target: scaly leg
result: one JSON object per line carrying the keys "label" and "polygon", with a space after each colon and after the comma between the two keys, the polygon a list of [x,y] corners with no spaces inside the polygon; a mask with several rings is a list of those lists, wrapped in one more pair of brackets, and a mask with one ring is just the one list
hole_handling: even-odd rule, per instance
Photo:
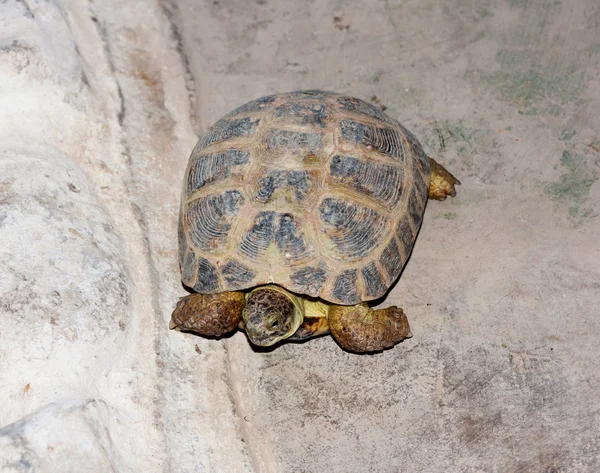
{"label": "scaly leg", "polygon": [[178,302],[171,318],[170,329],[192,331],[204,336],[221,336],[236,329],[242,320],[242,312],[245,306],[245,295],[240,292],[225,292],[216,294],[202,294],[194,293],[181,298]]}
{"label": "scaly leg", "polygon": [[328,313],[329,327],[331,333],[341,346],[350,352],[368,352],[379,351],[392,346],[404,339],[412,336],[406,315],[397,307],[374,310],[365,303],[353,306],[343,306],[331,305]]}
{"label": "scaly leg", "polygon": [[430,165],[431,173],[428,198],[438,200],[445,200],[448,195],[455,197],[456,195],[455,185],[460,185],[460,181],[454,177],[451,173],[438,163],[432,158],[430,158]]}

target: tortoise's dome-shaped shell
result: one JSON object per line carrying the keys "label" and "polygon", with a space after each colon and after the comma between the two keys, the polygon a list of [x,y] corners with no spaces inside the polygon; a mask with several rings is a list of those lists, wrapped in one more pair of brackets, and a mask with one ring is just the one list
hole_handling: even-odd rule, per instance
{"label": "tortoise's dome-shaped shell", "polygon": [[369,103],[347,96],[321,91],[303,91],[263,97],[241,106],[215,123],[199,141],[191,155],[184,180],[179,228],[179,256],[183,283],[201,293],[241,290],[263,284],[276,283],[295,293],[318,297],[330,302],[349,305],[381,297],[397,278],[411,251],[426,203],[430,174],[429,161],[417,139],[400,124]]}

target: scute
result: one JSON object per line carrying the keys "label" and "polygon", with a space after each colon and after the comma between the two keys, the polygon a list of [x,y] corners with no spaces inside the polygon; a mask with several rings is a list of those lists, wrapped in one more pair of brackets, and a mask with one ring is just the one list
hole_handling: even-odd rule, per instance
{"label": "scute", "polygon": [[303,260],[309,259],[314,253],[307,244],[297,223],[293,214],[289,213],[279,214],[279,225],[274,235],[274,239],[282,255],[284,255],[285,260],[291,264]]}
{"label": "scute", "polygon": [[331,256],[341,261],[357,261],[367,257],[376,249],[386,233],[389,224],[385,217],[373,209],[339,199],[330,197],[323,200],[318,209],[326,237],[335,244]]}
{"label": "scute", "polygon": [[243,237],[239,250],[241,254],[251,260],[260,261],[271,245],[278,249],[277,254],[284,259],[286,264],[290,264],[309,259],[313,256],[314,252],[306,242],[303,230],[299,226],[294,215],[289,213],[270,212],[260,212],[255,216],[254,221],[250,229]]}
{"label": "scute", "polygon": [[409,217],[405,215],[399,222],[396,229],[397,235],[399,239],[403,246],[403,250],[406,258],[408,257],[412,248],[413,243],[415,235],[409,222]]}
{"label": "scute", "polygon": [[425,206],[430,173],[429,160],[416,138],[379,108],[362,100],[329,92],[313,90],[265,96],[238,107],[213,125],[199,141],[191,156],[184,182],[180,218],[179,258],[184,283],[201,293],[242,290],[273,282],[295,292],[339,304],[351,305],[383,296],[398,276],[412,248]]}
{"label": "scute", "polygon": [[196,283],[193,285],[193,289],[197,292],[202,293],[211,293],[219,290],[219,284],[216,266],[206,259],[204,258],[198,258],[198,267]]}
{"label": "scute", "polygon": [[381,273],[377,267],[376,263],[372,261],[361,269],[361,274],[364,286],[365,286],[367,295],[374,298],[381,297],[387,290],[388,286],[385,284]]}
{"label": "scute", "polygon": [[367,161],[360,160],[350,156],[344,156],[336,155],[331,159],[330,170],[330,174],[332,179],[349,187],[356,191],[373,197],[379,200],[384,204],[394,206],[398,203],[402,196],[403,180],[404,174],[398,167]]}
{"label": "scute", "polygon": [[281,196],[286,202],[302,202],[315,186],[310,171],[282,170],[269,170],[258,180],[258,187],[255,192],[254,199],[261,203],[265,203],[274,201]]}
{"label": "scute", "polygon": [[274,112],[274,116],[277,121],[284,121],[298,125],[303,126],[311,125],[316,127],[323,128],[326,126],[326,120],[330,114],[325,104],[321,103],[317,104],[288,102],[276,107]]}
{"label": "scute", "polygon": [[399,276],[403,266],[403,262],[398,245],[393,237],[387,246],[381,254],[379,260],[380,264],[384,270],[387,280],[389,284],[393,283],[397,278]]}
{"label": "scute", "polygon": [[190,238],[194,245],[199,249],[205,251],[217,250],[225,243],[231,227],[236,215],[239,211],[244,202],[244,198],[239,190],[228,190],[221,194],[217,195],[210,195],[201,200],[195,200],[188,207],[185,213],[185,220],[189,233]]}
{"label": "scute", "polygon": [[295,290],[313,297],[318,296],[322,288],[328,277],[328,271],[321,263],[319,266],[315,267],[308,266],[297,269],[292,272],[290,279],[294,289]]}
{"label": "scute", "polygon": [[360,303],[361,299],[357,289],[357,275],[358,273],[356,269],[350,269],[342,272],[335,280],[332,295],[343,304],[350,305]]}
{"label": "scute", "polygon": [[310,153],[315,154],[322,148],[322,137],[321,133],[279,129],[272,130],[267,139],[267,150],[272,151],[290,152],[296,157],[303,157]]}
{"label": "scute", "polygon": [[221,269],[223,277],[225,281],[227,290],[235,290],[246,287],[245,285],[254,279],[256,274],[252,269],[235,260],[230,260],[225,263]]}
{"label": "scute", "polygon": [[232,119],[228,120],[222,119],[213,126],[203,138],[201,138],[196,148],[200,150],[204,149],[213,143],[217,143],[235,138],[253,134],[256,130],[261,119],[253,119],[249,117],[240,119]]}
{"label": "scute", "polygon": [[368,147],[394,159],[404,161],[404,151],[400,136],[397,128],[390,126],[383,126],[379,127],[349,119],[343,119],[340,124],[341,135],[342,139]]}
{"label": "scute", "polygon": [[362,100],[351,97],[338,97],[337,101],[341,106],[342,110],[350,112],[354,112],[360,114],[365,115],[369,117],[374,118],[386,123],[395,124],[393,120],[389,117],[378,107]]}
{"label": "scute", "polygon": [[424,203],[421,202],[418,196],[418,190],[416,186],[414,186],[411,192],[408,209],[409,216],[410,216],[416,228],[420,227],[422,217],[424,209]]}
{"label": "scute", "polygon": [[186,180],[187,184],[186,191],[188,196],[210,183],[222,180],[230,176],[232,167],[248,163],[250,153],[248,151],[236,149],[230,149],[223,152],[201,154],[196,156],[191,160]]}
{"label": "scute", "polygon": [[273,233],[275,211],[262,211],[255,216],[252,227],[243,237],[240,244],[239,251],[243,256],[252,261],[259,262],[266,250],[272,239]]}

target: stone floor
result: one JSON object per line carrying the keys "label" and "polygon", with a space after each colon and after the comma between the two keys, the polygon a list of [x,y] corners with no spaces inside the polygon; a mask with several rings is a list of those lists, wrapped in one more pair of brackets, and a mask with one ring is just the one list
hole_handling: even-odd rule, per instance
{"label": "stone floor", "polygon": [[[600,472],[600,182],[600,4],[595,0],[312,0],[303,3],[280,0],[4,0],[0,2],[0,264],[0,470],[10,472],[429,472]],[[182,173],[198,135],[229,109],[261,95],[301,88],[336,90],[381,104],[419,137],[427,150],[463,181],[455,200],[430,203],[410,263],[383,305],[400,304],[409,316],[414,337],[383,353],[361,356],[346,353],[329,336],[264,352],[253,351],[242,332],[218,342],[167,330],[171,311],[182,294],[176,259],[176,222]]]}

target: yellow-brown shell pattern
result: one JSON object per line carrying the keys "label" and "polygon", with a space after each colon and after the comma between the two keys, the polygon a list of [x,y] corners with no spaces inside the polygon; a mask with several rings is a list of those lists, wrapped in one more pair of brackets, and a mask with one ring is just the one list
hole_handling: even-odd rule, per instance
{"label": "yellow-brown shell pattern", "polygon": [[429,161],[417,139],[401,125],[372,104],[348,96],[322,91],[301,91],[259,98],[236,109],[214,124],[199,141],[191,155],[184,179],[179,227],[179,257],[183,283],[200,293],[241,290],[273,282],[295,293],[316,297],[338,304],[351,305],[381,297],[398,277],[410,253],[424,213],[430,176]]}

